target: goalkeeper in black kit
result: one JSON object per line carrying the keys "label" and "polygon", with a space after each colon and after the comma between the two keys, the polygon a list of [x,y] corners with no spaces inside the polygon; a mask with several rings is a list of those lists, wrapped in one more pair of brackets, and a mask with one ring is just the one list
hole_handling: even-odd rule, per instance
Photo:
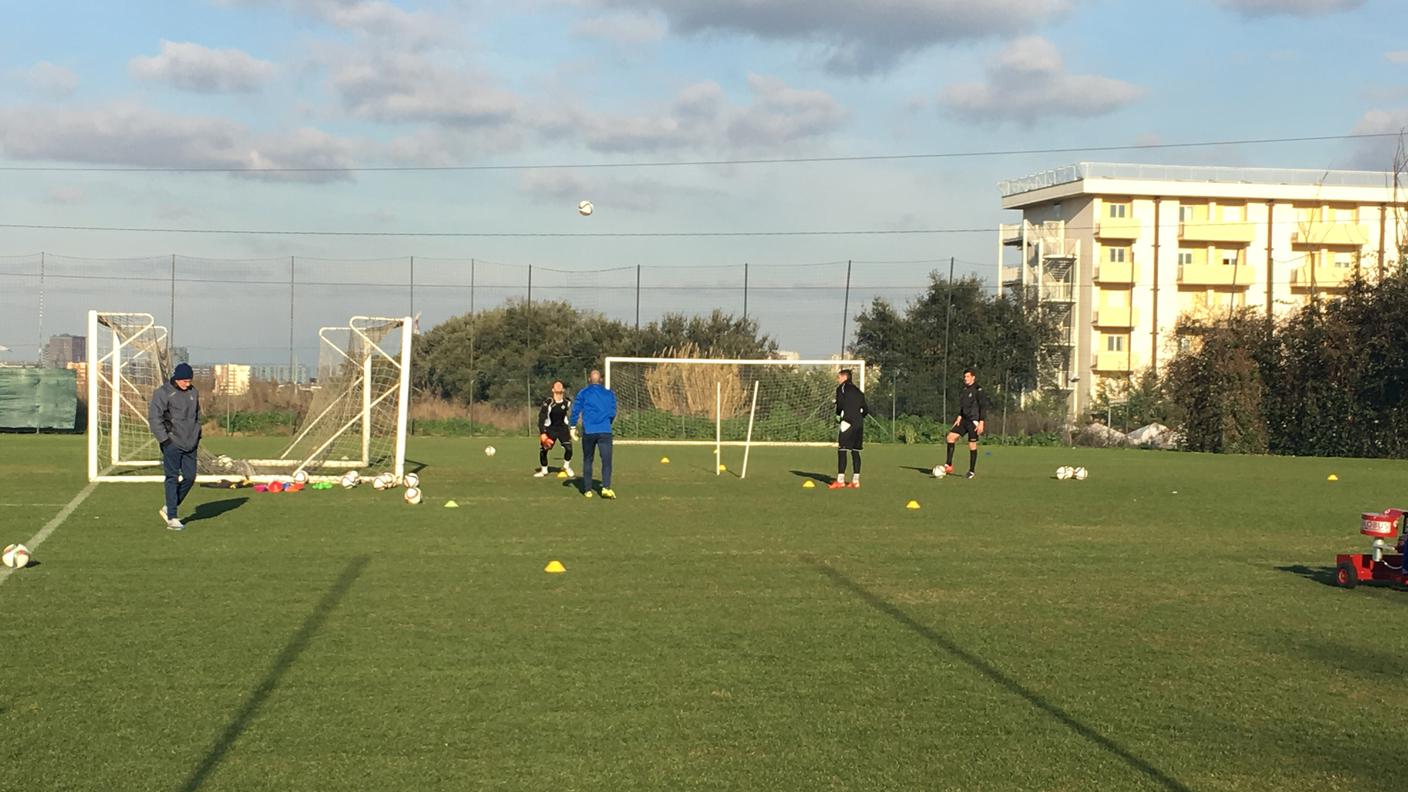
{"label": "goalkeeper in black kit", "polygon": [[570,463],[573,457],[573,441],[572,432],[567,420],[571,410],[571,399],[565,395],[564,384],[559,380],[552,383],[551,395],[544,400],[540,406],[538,425],[540,432],[540,466],[534,477],[544,477],[548,475],[548,453],[555,445],[560,445],[564,452],[564,463],[559,478],[569,478],[574,475]]}
{"label": "goalkeeper in black kit", "polygon": [[838,472],[836,480],[827,487],[831,489],[840,489],[848,486],[845,482],[846,461],[848,451],[852,464],[853,474],[849,488],[858,489],[860,485],[861,459],[864,419],[868,412],[864,392],[852,382],[850,370],[840,370],[837,378],[838,384],[835,394],[835,409],[839,427],[837,460]]}
{"label": "goalkeeper in black kit", "polygon": [[946,473],[953,473],[953,458],[955,445],[960,436],[967,435],[970,454],[970,461],[967,478],[974,479],[978,455],[977,451],[979,438],[985,433],[985,420],[990,409],[990,403],[986,393],[976,382],[975,372],[971,369],[966,369],[963,374],[964,388],[959,398],[959,414],[955,419],[947,436],[947,454],[945,468]]}

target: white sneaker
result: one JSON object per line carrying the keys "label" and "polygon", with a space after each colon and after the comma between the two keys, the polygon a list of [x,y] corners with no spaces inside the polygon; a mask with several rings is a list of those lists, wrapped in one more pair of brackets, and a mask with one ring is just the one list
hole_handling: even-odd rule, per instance
{"label": "white sneaker", "polygon": [[534,477],[539,477],[539,478],[547,476],[549,472],[547,467],[542,467],[534,473]]}
{"label": "white sneaker", "polygon": [[571,464],[564,463],[563,470],[568,478],[571,478],[575,476],[575,474],[570,465]]}
{"label": "white sneaker", "polygon": [[183,530],[185,526],[179,519],[170,519],[166,521],[166,526],[168,530],[177,531]]}

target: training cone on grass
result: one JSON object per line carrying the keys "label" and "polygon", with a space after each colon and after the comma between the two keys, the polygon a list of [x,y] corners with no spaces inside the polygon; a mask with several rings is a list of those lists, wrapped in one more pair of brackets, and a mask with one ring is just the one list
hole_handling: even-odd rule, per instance
{"label": "training cone on grass", "polygon": [[449,500],[444,504],[444,508],[459,508],[459,504],[453,500]]}
{"label": "training cone on grass", "polygon": [[718,470],[721,472],[726,472],[727,470],[726,465],[722,464],[718,464]]}
{"label": "training cone on grass", "polygon": [[564,565],[559,560],[553,560],[548,563],[544,569],[545,572],[551,574],[557,574],[564,573],[566,570]]}
{"label": "training cone on grass", "polygon": [[1327,481],[1335,482],[1339,480],[1337,474],[1332,473],[1327,477]]}
{"label": "training cone on grass", "polygon": [[912,510],[917,510],[921,508],[920,504],[916,500],[911,500],[906,504],[906,508]]}
{"label": "training cone on grass", "polygon": [[803,482],[802,487],[808,489],[815,488],[816,484],[813,480],[809,479]]}
{"label": "training cone on grass", "polygon": [[670,464],[670,459],[667,457],[669,456],[665,456],[660,459],[660,463],[663,464]]}

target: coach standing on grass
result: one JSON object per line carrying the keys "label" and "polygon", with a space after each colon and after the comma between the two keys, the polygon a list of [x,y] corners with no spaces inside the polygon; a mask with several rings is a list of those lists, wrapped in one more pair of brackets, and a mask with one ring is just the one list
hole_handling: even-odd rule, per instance
{"label": "coach standing on grass", "polygon": [[195,484],[197,472],[197,450],[201,435],[201,416],[198,394],[192,385],[193,371],[187,363],[180,363],[176,367],[170,381],[158,387],[151,397],[148,413],[150,429],[161,449],[163,471],[165,475],[165,504],[158,512],[169,530],[180,531],[185,527],[178,518],[177,509]]}
{"label": "coach standing on grass", "polygon": [[956,441],[962,436],[967,435],[970,460],[967,478],[973,479],[976,475],[978,440],[985,432],[985,420],[990,409],[990,403],[987,395],[976,382],[975,372],[971,369],[966,369],[963,373],[964,388],[959,398],[959,412],[946,436],[947,450],[945,473],[953,473],[953,458]]}
{"label": "coach standing on grass", "polygon": [[589,375],[589,384],[578,392],[573,402],[568,425],[575,428],[580,415],[583,425],[582,439],[583,455],[583,492],[588,497],[592,496],[592,468],[596,450],[600,448],[602,461],[602,482],[601,497],[614,500],[616,496],[611,487],[612,471],[612,424],[617,414],[617,401],[613,392],[602,385],[601,371],[593,369]]}

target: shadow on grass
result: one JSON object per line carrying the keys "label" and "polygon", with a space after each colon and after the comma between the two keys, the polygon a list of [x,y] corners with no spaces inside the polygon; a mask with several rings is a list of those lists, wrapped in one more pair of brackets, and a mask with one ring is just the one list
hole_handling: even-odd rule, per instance
{"label": "shadow on grass", "polygon": [[409,459],[405,459],[405,472],[413,472],[419,475],[429,466],[426,463],[419,461]]}
{"label": "shadow on grass", "polygon": [[1165,789],[1192,792],[1188,787],[1093,728],[1025,686],[986,661],[935,630],[917,621],[899,608],[860,585],[832,566],[811,557],[803,556],[802,560],[810,564],[837,586],[850,592],[869,605],[984,677],[1015,695],[1121,761],[1129,767]]}
{"label": "shadow on grass", "polygon": [[789,472],[798,477],[810,479],[823,484],[829,484],[835,477],[825,474],[799,470],[794,469]]}
{"label": "shadow on grass", "polygon": [[277,687],[282,676],[294,664],[367,565],[370,557],[360,556],[351,560],[281,651],[264,677],[229,722],[201,762],[182,786],[183,792],[193,792],[201,787],[255,716],[262,705]]}
{"label": "shadow on grass", "polygon": [[1307,580],[1335,588],[1341,588],[1336,581],[1336,568],[1332,566],[1324,566],[1310,567],[1305,565],[1275,566],[1276,570],[1297,575]]}
{"label": "shadow on grass", "polygon": [[903,470],[915,471],[926,477],[933,477],[933,469],[906,465],[899,468]]}
{"label": "shadow on grass", "polygon": [[231,498],[199,504],[191,515],[182,521],[187,524],[216,518],[245,504],[248,500],[247,496]]}

